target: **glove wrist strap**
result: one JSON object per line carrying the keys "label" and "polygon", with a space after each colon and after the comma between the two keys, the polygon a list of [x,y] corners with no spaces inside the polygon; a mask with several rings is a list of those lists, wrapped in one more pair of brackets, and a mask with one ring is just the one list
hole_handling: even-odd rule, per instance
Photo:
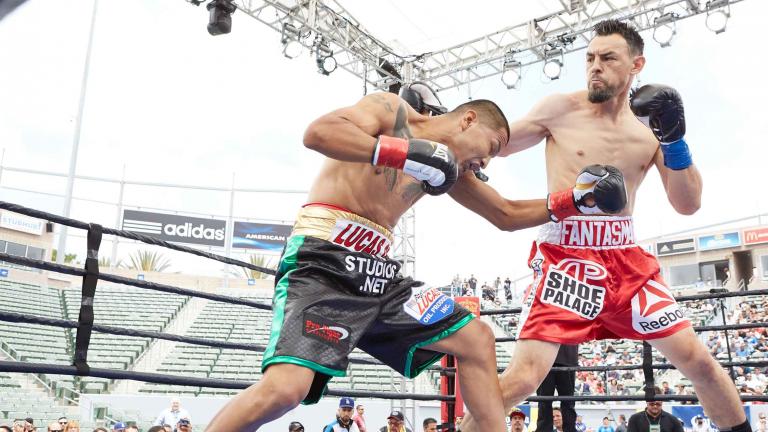
{"label": "glove wrist strap", "polygon": [[407,139],[380,135],[376,144],[372,158],[372,165],[379,166],[384,166],[399,169],[403,168],[407,157],[409,144]]}
{"label": "glove wrist strap", "polygon": [[554,222],[559,222],[566,218],[580,214],[574,202],[573,191],[569,189],[548,194],[547,205],[550,215],[550,219]]}
{"label": "glove wrist strap", "polygon": [[673,170],[680,170],[685,169],[692,165],[692,157],[687,144],[682,137],[681,139],[670,143],[661,143],[661,149],[664,156],[664,165]]}

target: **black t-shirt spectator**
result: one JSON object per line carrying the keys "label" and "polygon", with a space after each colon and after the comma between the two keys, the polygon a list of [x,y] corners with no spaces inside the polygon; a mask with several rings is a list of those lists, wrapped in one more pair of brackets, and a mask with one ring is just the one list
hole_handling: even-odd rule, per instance
{"label": "black t-shirt spectator", "polygon": [[656,418],[651,418],[645,410],[634,414],[629,419],[627,432],[649,432],[650,430],[649,418],[653,424],[660,424],[660,432],[684,432],[683,426],[679,420],[668,412],[662,410],[660,416]]}
{"label": "black t-shirt spectator", "polygon": [[578,345],[570,345],[562,344],[559,349],[554,365],[559,366],[578,366]]}

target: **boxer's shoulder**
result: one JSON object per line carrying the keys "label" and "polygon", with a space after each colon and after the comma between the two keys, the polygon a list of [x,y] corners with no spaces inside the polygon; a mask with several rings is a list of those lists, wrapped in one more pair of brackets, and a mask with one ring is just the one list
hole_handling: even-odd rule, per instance
{"label": "boxer's shoulder", "polygon": [[575,112],[581,109],[579,96],[579,92],[574,93],[557,93],[548,95],[541,99],[534,109],[532,115],[542,120],[553,119],[560,119],[569,113]]}

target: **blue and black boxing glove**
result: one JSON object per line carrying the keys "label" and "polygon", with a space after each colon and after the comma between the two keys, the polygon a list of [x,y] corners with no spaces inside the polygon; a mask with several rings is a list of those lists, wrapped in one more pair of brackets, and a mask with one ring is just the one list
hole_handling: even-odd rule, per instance
{"label": "blue and black boxing glove", "polygon": [[686,129],[684,111],[681,96],[673,87],[657,84],[647,84],[633,91],[630,96],[630,106],[636,117],[649,126],[660,143],[665,166],[673,170],[680,170],[688,168],[692,163],[692,158],[687,144],[684,139]]}

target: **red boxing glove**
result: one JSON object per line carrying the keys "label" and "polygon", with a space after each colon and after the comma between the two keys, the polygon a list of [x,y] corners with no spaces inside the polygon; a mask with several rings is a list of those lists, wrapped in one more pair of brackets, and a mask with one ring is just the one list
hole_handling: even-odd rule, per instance
{"label": "red boxing glove", "polygon": [[576,186],[572,189],[552,193],[548,195],[547,206],[550,213],[550,219],[555,222],[559,222],[566,218],[582,214],[615,214],[621,212],[627,204],[627,196],[623,175],[616,167],[605,165],[590,165],[582,170],[576,180]]}
{"label": "red boxing glove", "polygon": [[433,195],[439,195],[448,191],[458,179],[458,165],[455,157],[449,148],[442,144],[422,139],[408,139],[392,137],[381,135],[375,147],[372,158],[372,164],[378,166],[384,166],[398,169],[422,182],[422,189],[427,193]]}

